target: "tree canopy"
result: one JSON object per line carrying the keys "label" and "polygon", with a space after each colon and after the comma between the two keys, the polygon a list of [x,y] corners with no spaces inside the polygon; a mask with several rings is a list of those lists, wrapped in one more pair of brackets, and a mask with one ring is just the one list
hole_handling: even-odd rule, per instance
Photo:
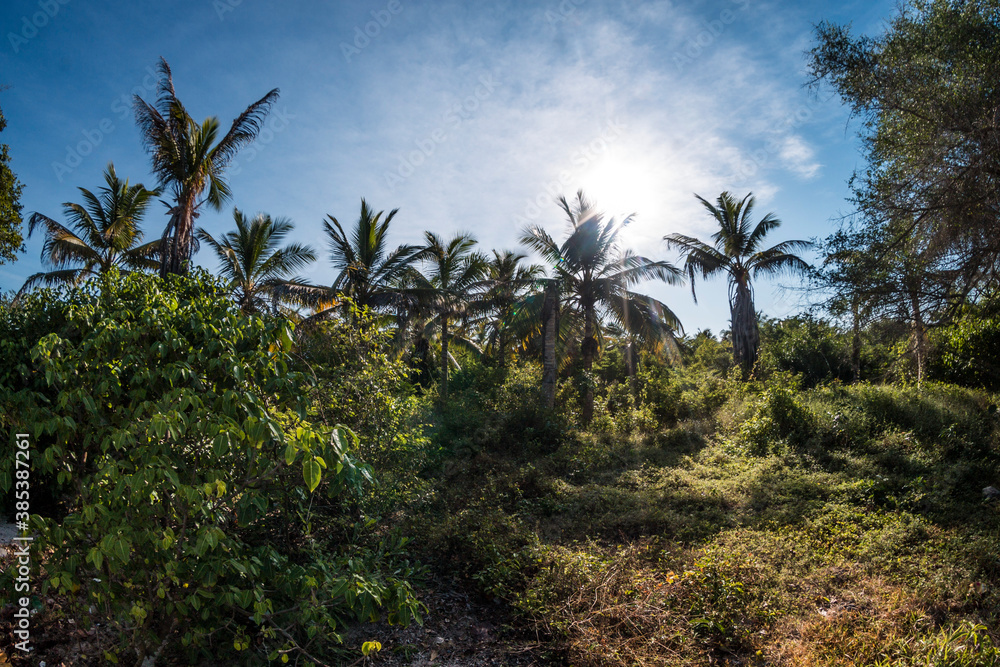
{"label": "tree canopy", "polygon": [[[16,253],[24,251],[21,229],[22,222],[20,197],[23,186],[10,166],[9,146],[0,142],[0,264],[16,261]],[[0,112],[0,133],[4,130],[7,124],[1,109]]]}

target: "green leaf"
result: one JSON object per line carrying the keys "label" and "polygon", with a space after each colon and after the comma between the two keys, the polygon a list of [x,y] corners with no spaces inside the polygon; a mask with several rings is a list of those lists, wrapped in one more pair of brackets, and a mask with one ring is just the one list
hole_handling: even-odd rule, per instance
{"label": "green leaf", "polygon": [[321,468],[314,458],[304,461],[303,468],[303,474],[306,485],[310,492],[314,491],[318,486],[321,480]]}

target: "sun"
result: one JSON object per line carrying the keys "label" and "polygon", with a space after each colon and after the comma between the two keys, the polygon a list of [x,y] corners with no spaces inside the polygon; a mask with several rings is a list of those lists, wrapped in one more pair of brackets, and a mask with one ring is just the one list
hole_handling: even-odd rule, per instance
{"label": "sun", "polygon": [[635,214],[635,220],[631,226],[649,222],[660,215],[663,184],[658,182],[657,171],[650,160],[612,149],[581,174],[581,186],[588,197],[597,207],[608,215],[620,219],[626,215]]}

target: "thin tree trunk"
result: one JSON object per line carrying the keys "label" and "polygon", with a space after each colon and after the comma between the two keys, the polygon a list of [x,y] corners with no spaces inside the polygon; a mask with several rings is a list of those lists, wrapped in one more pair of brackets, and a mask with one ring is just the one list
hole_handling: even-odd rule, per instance
{"label": "thin tree trunk", "polygon": [[584,335],[582,345],[582,353],[586,378],[586,385],[582,416],[583,427],[589,426],[592,420],[594,409],[594,389],[591,375],[597,344],[595,337],[595,315],[593,307],[585,307],[585,320]]}
{"label": "thin tree trunk", "polygon": [[926,329],[919,299],[919,295],[915,289],[910,289],[910,296],[913,322],[912,320],[912,325],[913,347],[916,360],[917,372],[917,384],[918,388],[922,387],[925,375],[926,363]]}
{"label": "thin tree trunk", "polygon": [[634,399],[638,397],[637,370],[637,351],[635,342],[631,340],[626,347],[625,351],[627,370],[629,380],[630,392]]}
{"label": "thin tree trunk", "polygon": [[440,389],[440,394],[442,401],[447,399],[448,393],[449,357],[449,343],[448,318],[443,316],[441,324],[442,350],[441,354],[442,358],[442,373]]}
{"label": "thin tree trunk", "polygon": [[557,290],[553,284],[546,288],[545,299],[543,307],[543,364],[542,393],[545,406],[550,409],[554,408],[556,381],[556,351],[558,300]]}
{"label": "thin tree trunk", "polygon": [[851,361],[853,381],[856,383],[860,381],[861,377],[860,369],[861,357],[861,329],[858,303],[856,298],[852,300],[852,348]]}

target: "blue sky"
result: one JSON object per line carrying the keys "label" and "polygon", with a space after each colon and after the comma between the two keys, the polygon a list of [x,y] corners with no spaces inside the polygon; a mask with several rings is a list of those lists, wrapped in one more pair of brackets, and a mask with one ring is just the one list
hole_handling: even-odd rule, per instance
{"label": "blue sky", "polygon": [[[674,231],[707,238],[713,225],[692,194],[714,199],[722,190],[756,193],[758,214],[773,211],[785,222],[772,239],[824,237],[849,210],[847,180],[860,163],[855,130],[838,99],[806,90],[805,53],[811,46],[816,22],[851,22],[858,32],[877,33],[895,6],[888,1],[811,3],[717,0],[701,2],[565,0],[546,2],[264,2],[260,0],[190,0],[167,3],[6,0],[1,8],[0,102],[9,124],[0,139],[11,146],[12,166],[24,184],[24,210],[60,217],[62,202],[80,200],[76,187],[99,188],[105,164],[113,160],[120,175],[154,186],[129,106],[132,93],[155,99],[154,67],[161,55],[170,63],[178,95],[196,119],[217,115],[225,128],[249,104],[277,86],[282,94],[258,142],[239,157],[229,172],[235,199],[223,214],[206,210],[197,223],[218,236],[232,226],[231,207],[289,217],[296,223],[295,237],[326,253],[319,222],[329,213],[344,223],[356,219],[362,195],[377,209],[396,209],[394,242],[419,242],[424,230],[474,233],[484,248],[515,248],[524,224],[542,224],[559,240],[565,227],[554,197],[584,188],[609,214],[637,213],[625,236],[629,246],[651,258],[677,260],[660,239]],[[649,285],[645,289],[675,309],[688,331],[727,328],[726,285],[722,280],[699,285],[697,306],[686,288]],[[804,296],[780,288],[781,281],[757,284],[757,308],[774,317],[801,310]],[[16,289],[40,267],[41,234],[35,234],[18,263],[0,267],[0,289]],[[146,218],[147,237],[159,235],[167,219],[159,205]],[[310,279],[329,284],[334,275],[324,258],[308,272]],[[204,251],[196,259],[211,269],[213,259]]]}

